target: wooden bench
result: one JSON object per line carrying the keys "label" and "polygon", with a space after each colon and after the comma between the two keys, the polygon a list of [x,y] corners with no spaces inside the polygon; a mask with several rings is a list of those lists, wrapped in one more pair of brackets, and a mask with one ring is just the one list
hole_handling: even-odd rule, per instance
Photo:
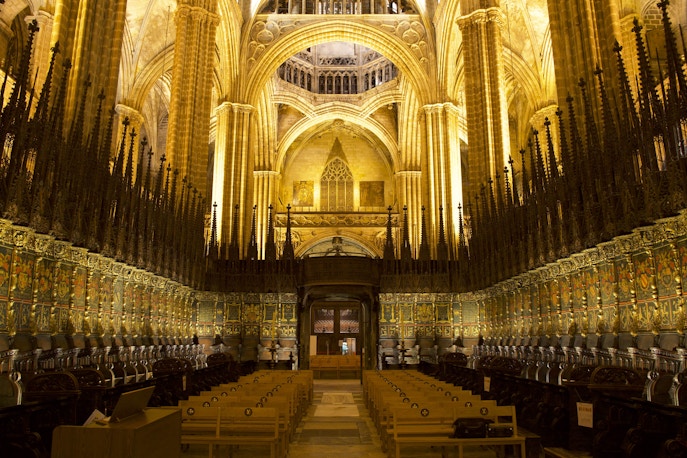
{"label": "wooden bench", "polygon": [[[224,397],[211,399],[201,396],[197,397],[192,397],[188,400],[179,402],[179,407],[183,410],[194,409],[198,411],[209,408],[221,408],[226,407],[260,409],[266,407],[275,409],[278,415],[279,431],[279,450],[281,455],[286,455],[288,448],[289,442],[295,432],[297,424],[295,415],[292,409],[290,400],[286,398],[272,397],[263,400],[252,397]],[[193,429],[196,427],[192,423],[187,429]]]}
{"label": "wooden bench", "polygon": [[336,378],[341,378],[342,375],[353,374],[354,377],[359,377],[361,369],[359,356],[353,355],[312,355],[310,358],[310,368],[313,372],[315,378],[321,378],[323,372],[332,372],[336,374]]}
{"label": "wooden bench", "polygon": [[180,401],[179,406],[183,408],[190,406],[198,406],[258,408],[267,407],[276,408],[279,416],[280,454],[285,455],[287,451],[289,442],[301,417],[305,411],[309,393],[308,376],[303,382],[285,383],[280,378],[277,383],[272,375],[267,377],[255,377],[253,381],[235,384],[223,384],[208,391],[203,391],[199,396],[192,396],[186,401]]}
{"label": "wooden bench", "polygon": [[[515,406],[482,406],[478,405],[470,407],[439,408],[434,411],[427,408],[421,409],[404,409],[394,412],[394,425],[393,429],[395,452],[396,458],[401,458],[401,447],[406,446],[442,446],[442,455],[445,448],[457,448],[459,458],[463,458],[463,450],[465,446],[492,446],[519,445],[520,458],[525,458],[526,454],[525,445],[525,437],[517,433]],[[513,428],[513,435],[508,437],[452,438],[454,430],[454,421],[459,418],[482,418],[491,421],[493,426]]]}
{"label": "wooden bench", "polygon": [[436,398],[419,403],[396,405],[387,409],[386,417],[383,423],[379,429],[382,448],[385,451],[393,448],[394,436],[394,414],[400,410],[413,409],[426,409],[437,412],[441,411],[452,416],[455,409],[461,407],[478,405],[481,407],[496,407],[496,401],[490,400],[482,400],[475,394],[472,399],[465,399],[465,403],[458,404],[448,401],[439,402]]}
{"label": "wooden bench", "polygon": [[182,425],[181,444],[200,444],[208,446],[208,457],[212,458],[216,446],[267,446],[270,450],[270,458],[277,458],[281,456],[279,442],[279,418],[277,409],[271,408],[231,407],[201,407],[185,406],[182,410]]}

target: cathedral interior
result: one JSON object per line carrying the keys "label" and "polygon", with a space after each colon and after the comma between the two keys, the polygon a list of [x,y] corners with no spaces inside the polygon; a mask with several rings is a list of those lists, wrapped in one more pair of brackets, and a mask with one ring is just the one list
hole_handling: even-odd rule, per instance
{"label": "cathedral interior", "polygon": [[1,136],[4,145],[0,167],[0,374],[72,367],[90,361],[137,357],[155,345],[229,354],[234,361],[308,368],[318,355],[355,355],[362,369],[417,365],[457,352],[531,358],[526,349],[537,348],[537,358],[591,359],[617,365],[650,363],[675,375],[685,369],[687,313],[683,286],[687,279],[687,70],[685,55],[687,4],[684,0],[399,0],[0,0]]}

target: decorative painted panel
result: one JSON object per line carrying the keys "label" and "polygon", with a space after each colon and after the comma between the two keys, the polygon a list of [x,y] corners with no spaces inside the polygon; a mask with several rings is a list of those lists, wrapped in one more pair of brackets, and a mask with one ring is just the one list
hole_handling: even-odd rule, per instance
{"label": "decorative painted panel", "polygon": [[395,303],[390,302],[388,303],[380,303],[380,323],[390,323],[396,321],[395,312]]}
{"label": "decorative painted panel", "polygon": [[675,296],[678,285],[676,280],[679,276],[677,270],[676,256],[677,254],[670,245],[662,245],[654,249],[654,255],[656,270],[656,282],[657,292],[659,297],[668,297]]}
{"label": "decorative painted panel", "polygon": [[360,207],[384,207],[384,181],[361,181],[359,185],[360,187]]}
{"label": "decorative painted panel", "polygon": [[568,311],[570,308],[572,296],[571,290],[571,286],[569,282],[569,278],[566,278],[559,281],[560,291],[560,307],[562,311]]}
{"label": "decorative painted panel", "polygon": [[[79,266],[74,269],[74,307],[81,309],[85,309],[86,305],[86,289],[87,273],[85,268]],[[66,268],[66,266],[61,266],[61,268]]]}
{"label": "decorative painted panel", "polygon": [[647,301],[652,300],[652,288],[651,290],[653,271],[653,260],[646,251],[633,256],[633,261],[635,269],[635,288],[638,301]]}
{"label": "decorative painted panel", "polygon": [[113,278],[108,275],[102,275],[100,282],[100,288],[101,310],[105,313],[113,313],[113,301],[114,297],[113,282]]}
{"label": "decorative painted panel", "polygon": [[242,322],[246,324],[259,324],[262,320],[262,309],[259,303],[245,303],[242,308]]}
{"label": "decorative painted panel", "polygon": [[36,262],[36,268],[34,281],[35,283],[35,298],[37,303],[49,305],[53,304],[53,287],[55,292],[55,299],[59,299],[59,301],[56,300],[56,305],[69,306],[70,280],[69,275],[60,277],[54,278],[56,264],[54,260],[44,258]]}
{"label": "decorative painted panel", "polygon": [[583,298],[586,293],[586,286],[584,283],[584,278],[581,272],[571,274],[572,289],[573,309],[576,310],[580,310],[582,307]]}
{"label": "decorative painted panel", "polygon": [[613,262],[606,262],[600,265],[598,273],[601,290],[601,298],[603,304],[615,304],[616,300],[615,298],[616,284],[615,266]]}
{"label": "decorative painted panel", "polygon": [[215,332],[214,326],[214,322],[216,311],[215,303],[212,301],[200,301],[198,308],[198,319],[197,323],[199,336],[206,337],[214,336]]}
{"label": "decorative painted panel", "polygon": [[451,323],[450,304],[442,303],[440,304],[436,304],[435,309],[436,307],[436,323]]}
{"label": "decorative painted panel", "polygon": [[5,246],[0,245],[0,300],[7,300],[9,291],[10,281],[9,282],[10,274],[10,270],[12,261],[12,257],[13,249]]}
{"label": "decorative painted panel", "polygon": [[126,313],[128,316],[131,312],[131,303],[127,303],[126,306],[129,308],[125,309],[125,304],[123,298],[124,283],[122,277],[117,278],[112,280],[112,313],[118,314],[119,313]]}
{"label": "decorative painted panel", "polygon": [[239,298],[238,302],[235,297],[231,297],[229,302],[224,303],[224,317],[225,323],[236,322],[241,322],[241,303]]}
{"label": "decorative painted panel", "polygon": [[34,254],[21,251],[15,252],[15,261],[12,270],[12,301],[32,301],[33,297],[33,277],[35,265],[35,260],[36,256]]}
{"label": "decorative painted panel", "polygon": [[476,301],[462,303],[463,334],[464,337],[475,337],[479,336],[480,326],[479,307]]}
{"label": "decorative painted panel", "polygon": [[[435,311],[432,303],[418,303],[416,309],[415,322],[419,324],[433,324],[435,320]],[[400,312],[404,322],[408,322],[409,319],[413,320],[413,313],[412,315],[413,308],[412,304],[405,304],[400,306]]]}
{"label": "decorative painted panel", "polygon": [[678,260],[680,269],[682,285],[687,285],[687,238],[682,238],[675,242],[676,248],[676,256]]}
{"label": "decorative painted panel", "polygon": [[627,257],[616,259],[615,263],[616,271],[616,276],[618,284],[617,291],[618,289],[618,301],[621,303],[626,303],[632,300],[632,295],[631,293],[633,289],[634,269],[633,264],[630,262],[631,258]]}
{"label": "decorative painted panel", "polygon": [[296,303],[282,303],[281,308],[281,320],[282,324],[291,323],[297,323]]}

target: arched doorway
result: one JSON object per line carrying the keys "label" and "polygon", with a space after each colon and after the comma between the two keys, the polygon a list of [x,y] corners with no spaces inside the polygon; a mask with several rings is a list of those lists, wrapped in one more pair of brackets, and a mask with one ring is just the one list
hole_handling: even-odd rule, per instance
{"label": "arched doorway", "polygon": [[299,289],[299,356],[300,366],[305,369],[310,368],[310,357],[316,355],[343,355],[344,351],[349,355],[353,354],[360,359],[360,369],[374,369],[377,360],[378,324],[378,290],[379,280],[376,260],[359,257],[334,256],[304,259],[303,282]]}

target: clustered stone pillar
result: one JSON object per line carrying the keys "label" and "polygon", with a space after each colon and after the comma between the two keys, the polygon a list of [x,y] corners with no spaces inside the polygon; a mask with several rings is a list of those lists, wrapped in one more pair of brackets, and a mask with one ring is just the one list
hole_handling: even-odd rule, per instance
{"label": "clustered stone pillar", "polygon": [[[577,97],[580,78],[584,79],[590,89],[596,86],[595,72],[598,66],[603,69],[606,78],[614,78],[617,72],[615,54],[613,50],[616,40],[621,41],[620,21],[617,0],[600,1],[576,0],[563,1],[555,0],[548,0],[548,6],[553,54],[555,63],[556,82],[559,105],[563,105],[568,95],[574,95],[576,110],[582,111],[582,101]],[[613,85],[607,85],[607,89],[612,91]]]}
{"label": "clustered stone pillar", "polygon": [[168,141],[167,152],[171,162],[204,197],[208,196],[207,181],[208,151],[210,124],[212,85],[212,70],[214,58],[216,28],[219,22],[216,0],[179,0],[175,18],[176,31],[168,130]]}
{"label": "clustered stone pillar", "polygon": [[[398,115],[399,125],[404,127],[399,131],[399,147],[398,155],[399,161],[396,167],[394,187],[397,198],[398,211],[406,204],[408,208],[409,230],[409,241],[415,249],[419,249],[422,235],[421,228],[422,206],[426,204],[426,188],[423,184],[423,151],[422,136],[424,129],[422,118],[424,114],[421,105],[413,91],[407,90],[408,98],[404,103],[396,105]],[[432,240],[431,223],[428,227],[428,240]],[[402,80],[401,85],[408,84]]]}
{"label": "clustered stone pillar", "polygon": [[[64,123],[65,129],[70,129],[72,120],[76,113],[84,92],[84,84],[89,77],[91,86],[86,103],[85,113],[93,113],[99,104],[98,95],[102,90],[104,94],[103,107],[111,107],[115,105],[123,38],[127,0],[107,0],[97,1],[75,0],[57,0],[51,38],[52,45],[59,42],[60,52],[56,60],[57,72],[61,72],[65,59],[71,59],[71,68],[68,81]],[[88,129],[94,117],[86,117],[84,129]]]}
{"label": "clustered stone pillar", "polygon": [[465,80],[465,103],[468,137],[468,159],[469,169],[464,191],[465,200],[470,201],[480,194],[480,187],[503,172],[505,163],[510,153],[509,123],[504,83],[504,72],[502,34],[503,14],[496,1],[491,0],[479,3],[480,5],[489,4],[488,8],[477,9],[475,2],[466,2],[460,6],[462,15],[457,22],[462,33],[464,56]]}
{"label": "clustered stone pillar", "polygon": [[461,170],[459,130],[459,114],[455,105],[448,103],[428,105],[424,106],[427,138],[427,157],[426,166],[427,180],[429,187],[429,200],[425,205],[432,210],[432,215],[426,215],[428,228],[433,228],[432,237],[428,237],[433,257],[438,238],[440,207],[443,207],[443,215],[447,240],[455,246],[459,232],[459,215],[457,211],[458,204],[462,201],[463,187],[461,180]]}
{"label": "clustered stone pillar", "polygon": [[[236,236],[236,240],[241,241],[245,240],[250,228],[250,217],[252,209],[245,207],[248,200],[251,177],[248,176],[249,146],[249,136],[251,115],[254,110],[252,106],[243,104],[225,102],[216,109],[216,137],[213,176],[212,204],[217,204],[218,238],[223,244],[229,243],[233,235],[232,228],[237,227],[239,232]],[[239,221],[234,221],[234,207],[238,203],[242,208],[238,215]],[[244,248],[241,242],[240,251],[242,256]]]}

